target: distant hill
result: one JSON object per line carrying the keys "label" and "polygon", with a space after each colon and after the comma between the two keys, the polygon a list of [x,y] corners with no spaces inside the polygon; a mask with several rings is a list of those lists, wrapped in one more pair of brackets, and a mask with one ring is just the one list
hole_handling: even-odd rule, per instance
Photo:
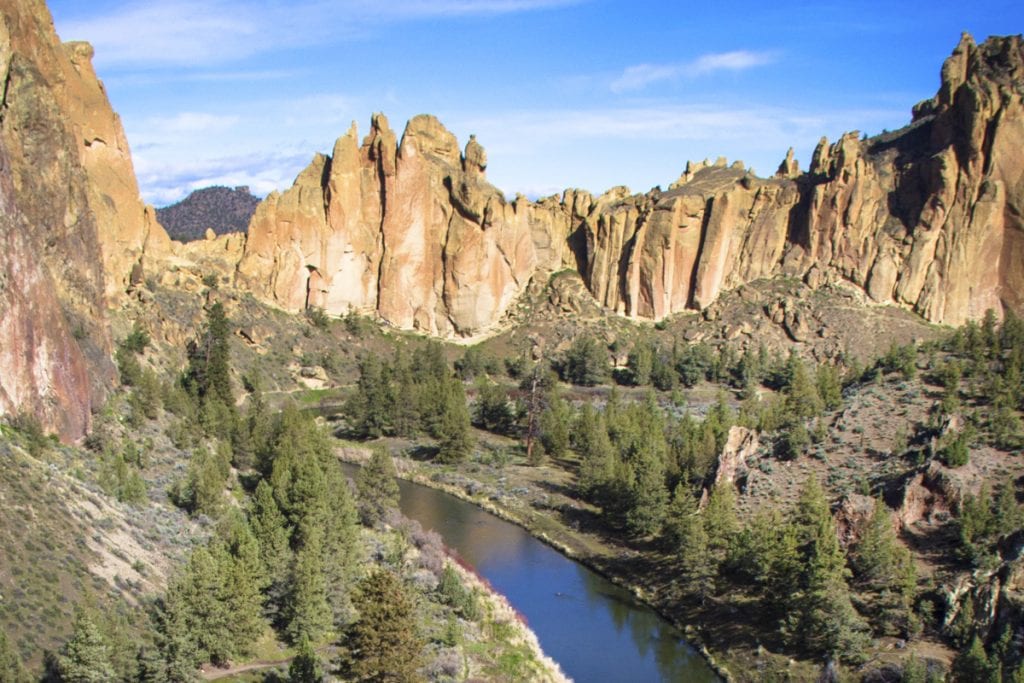
{"label": "distant hill", "polygon": [[211,228],[217,235],[233,232],[245,232],[260,199],[251,194],[247,186],[231,187],[215,186],[194,191],[182,201],[166,207],[157,209],[157,217],[172,239],[185,242],[204,238],[207,228]]}

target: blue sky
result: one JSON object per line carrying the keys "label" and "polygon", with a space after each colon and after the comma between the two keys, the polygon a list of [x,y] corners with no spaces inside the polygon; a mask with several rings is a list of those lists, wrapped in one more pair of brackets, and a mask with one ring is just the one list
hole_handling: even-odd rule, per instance
{"label": "blue sky", "polygon": [[1024,3],[996,0],[849,2],[733,2],[557,0],[49,0],[61,39],[91,41],[96,48],[95,65],[126,128],[145,199],[162,206],[208,184],[249,185],[257,195],[287,187],[316,151],[328,152],[354,119],[364,135],[372,112],[383,111],[399,134],[408,118],[420,113],[434,113],[463,143],[474,132],[489,154],[488,179],[511,197],[518,192],[534,197],[577,186],[598,193],[618,184],[640,191],[675,181],[689,159],[739,158],[763,176],[773,172],[791,145],[804,168],[818,139],[855,129],[872,134],[906,124],[912,105],[937,91],[940,65],[966,29],[977,38],[1024,32]]}

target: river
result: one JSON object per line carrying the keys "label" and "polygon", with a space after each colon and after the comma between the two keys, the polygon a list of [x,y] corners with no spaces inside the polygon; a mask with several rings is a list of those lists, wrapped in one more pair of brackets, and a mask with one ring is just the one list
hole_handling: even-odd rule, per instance
{"label": "river", "polygon": [[521,613],[536,634],[545,653],[558,662],[564,673],[578,683],[639,683],[665,681],[708,683],[720,681],[705,661],[684,639],[678,630],[628,593],[589,569],[545,545],[520,528],[445,492],[400,480],[401,512],[442,536],[446,544],[462,557]]}

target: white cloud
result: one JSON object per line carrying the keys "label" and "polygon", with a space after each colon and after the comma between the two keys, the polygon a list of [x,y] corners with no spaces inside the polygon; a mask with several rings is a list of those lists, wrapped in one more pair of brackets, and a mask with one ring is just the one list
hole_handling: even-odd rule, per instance
{"label": "white cloud", "polygon": [[170,117],[155,117],[148,120],[145,124],[146,128],[158,135],[162,136],[186,133],[191,134],[217,132],[226,130],[238,124],[240,120],[239,115],[220,115],[198,112],[182,112]]}
{"label": "white cloud", "polygon": [[770,64],[777,61],[777,54],[770,52],[758,52],[742,50],[705,54],[689,62],[672,64],[642,64],[628,67],[610,85],[611,90],[617,93],[642,89],[654,83],[703,76],[722,71],[741,71]]}
{"label": "white cloud", "polygon": [[164,206],[180,200],[191,191],[213,185],[237,186],[248,185],[253,193],[259,196],[290,186],[298,174],[310,161],[312,154],[298,154],[291,150],[274,154],[255,154],[195,159],[170,159],[162,155],[135,154],[136,171],[144,200],[157,206]]}
{"label": "white cloud", "polygon": [[122,3],[112,11],[85,16],[81,11],[74,12],[79,17],[60,22],[58,28],[63,39],[87,39],[96,47],[96,64],[106,67],[208,67],[286,48],[313,45],[354,36],[381,24],[441,17],[507,14],[548,9],[578,4],[587,0],[341,0],[152,0],[145,2],[135,1]]}

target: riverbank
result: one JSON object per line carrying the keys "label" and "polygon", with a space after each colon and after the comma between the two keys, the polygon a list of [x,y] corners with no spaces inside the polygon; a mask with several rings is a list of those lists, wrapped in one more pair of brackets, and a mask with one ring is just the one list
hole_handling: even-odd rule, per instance
{"label": "riverbank", "polygon": [[[644,579],[652,575],[648,572],[631,573],[622,559],[639,559],[635,552],[612,543],[580,525],[568,526],[555,516],[535,507],[538,501],[525,494],[532,484],[517,474],[515,466],[502,467],[506,486],[496,486],[485,476],[472,477],[453,467],[441,466],[396,455],[394,460],[398,476],[404,480],[447,493],[527,531],[530,535],[628,591],[637,599],[679,630],[719,677],[726,681],[755,680],[744,676],[736,677],[732,671],[754,671],[753,665],[741,658],[728,659],[725,653],[711,650],[705,634],[686,620],[672,617],[678,606],[662,598],[662,594]],[[346,446],[338,450],[339,457],[347,462],[361,466],[369,457],[370,451],[363,446]],[[555,468],[520,468],[538,475],[539,480],[555,473]],[[791,661],[782,660],[794,680],[802,680],[806,672],[793,670]],[[503,492],[510,488],[520,495],[508,495]],[[767,654],[763,649],[755,654],[762,658]]]}
{"label": "riverbank", "polygon": [[[529,670],[529,680],[539,683],[572,683],[571,679],[565,676],[556,662],[545,654],[536,635],[526,624],[521,617],[504,596],[497,592],[484,580],[471,570],[455,561],[449,560],[450,564],[459,575],[465,586],[476,593],[484,604],[483,611],[487,616],[487,621],[491,631],[501,630],[503,639],[512,647],[523,648],[526,652],[526,666]],[[470,678],[487,673],[470,671]]]}

